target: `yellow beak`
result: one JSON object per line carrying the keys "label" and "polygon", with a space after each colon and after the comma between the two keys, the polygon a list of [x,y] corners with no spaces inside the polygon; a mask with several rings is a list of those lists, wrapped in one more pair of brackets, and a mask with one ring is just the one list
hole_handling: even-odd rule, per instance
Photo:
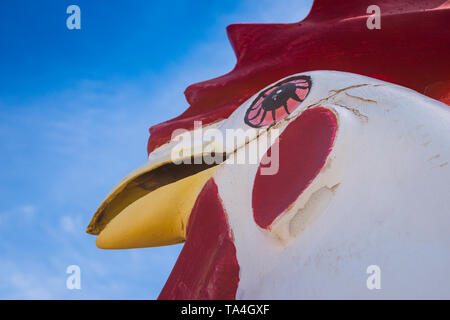
{"label": "yellow beak", "polygon": [[216,166],[198,165],[176,165],[170,162],[156,165],[149,162],[128,175],[110,192],[94,215],[86,231],[91,234],[98,235],[96,243],[99,248],[106,249],[123,249],[161,246],[179,243],[185,240],[188,219],[197,197],[204,185],[216,170]]}

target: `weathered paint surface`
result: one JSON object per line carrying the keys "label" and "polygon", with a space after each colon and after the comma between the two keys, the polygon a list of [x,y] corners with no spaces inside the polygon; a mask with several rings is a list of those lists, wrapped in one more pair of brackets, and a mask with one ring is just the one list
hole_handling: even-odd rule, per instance
{"label": "weathered paint surface", "polygon": [[236,250],[234,246],[232,234],[228,224],[227,217],[217,190],[214,180],[210,179],[205,185],[199,196],[193,209],[188,224],[186,241],[174,268],[158,299],[234,299],[239,280],[239,266],[236,259]]}
{"label": "weathered paint surface", "polygon": [[[447,275],[450,267],[450,203],[449,199],[450,161],[450,107],[407,88],[359,75],[332,71],[314,71],[305,74],[311,76],[313,86],[308,96],[291,116],[273,127],[280,130],[280,141],[299,119],[316,108],[324,108],[335,115],[338,125],[331,151],[324,166],[300,194],[295,182],[301,169],[295,156],[288,158],[292,163],[283,162],[283,149],[280,148],[280,173],[287,168],[293,168],[274,189],[267,185],[269,195],[282,195],[290,190],[285,184],[293,189],[291,196],[298,194],[298,198],[270,224],[270,228],[263,229],[254,221],[254,187],[260,188],[261,195],[265,190],[254,182],[260,168],[259,164],[237,165],[226,162],[216,170],[214,177],[233,232],[237,258],[240,268],[240,278],[236,299],[387,299],[450,298],[450,279]],[[381,290],[370,290],[365,283],[370,276],[366,271],[372,264],[381,268]],[[228,120],[242,117],[249,105],[244,104]],[[248,152],[252,147],[250,143],[237,151],[237,155]],[[304,153],[314,152],[320,142],[303,149]],[[299,140],[306,132],[297,131]],[[295,142],[289,142],[291,149],[295,149]],[[277,184],[276,177],[267,178]],[[284,199],[272,197],[282,203]],[[317,125],[326,126],[327,122]]]}

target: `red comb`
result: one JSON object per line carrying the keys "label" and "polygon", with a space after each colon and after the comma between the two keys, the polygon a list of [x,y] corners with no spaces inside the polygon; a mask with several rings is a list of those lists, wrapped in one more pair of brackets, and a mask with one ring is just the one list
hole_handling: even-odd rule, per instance
{"label": "red comb", "polygon": [[374,0],[316,0],[307,18],[298,23],[286,24],[234,24],[227,27],[228,36],[237,57],[237,64],[231,72],[221,77],[191,85],[184,92],[190,107],[179,116],[150,128],[149,152],[169,141],[173,130],[181,128],[192,130],[194,120],[202,120],[204,125],[225,119],[242,103],[267,85],[291,74],[314,70],[335,70],[360,74],[402,85],[410,88],[446,103],[450,103],[450,0],[383,0],[377,4],[381,10],[381,29],[369,30],[366,25],[368,7],[374,4]]}

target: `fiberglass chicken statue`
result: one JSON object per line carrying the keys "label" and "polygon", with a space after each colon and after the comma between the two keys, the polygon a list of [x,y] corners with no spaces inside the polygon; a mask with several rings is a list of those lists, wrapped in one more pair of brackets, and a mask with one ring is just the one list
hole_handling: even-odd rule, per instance
{"label": "fiberglass chicken statue", "polygon": [[[238,24],[229,26],[227,32],[237,57],[237,66],[227,75],[187,87],[185,94],[190,106],[181,116],[150,128],[149,162],[128,175],[110,192],[93,217],[86,231],[97,236],[97,246],[106,249],[126,249],[186,243],[160,295],[160,299],[273,299],[334,298],[450,298],[450,83],[450,2],[442,0],[416,0],[350,1],[316,0],[308,17],[297,24]],[[381,28],[370,30],[366,25],[369,5],[378,5],[381,11]],[[230,131],[246,134],[234,144],[204,137],[207,130],[225,138]],[[382,273],[381,290],[371,290],[367,272],[372,269]],[[182,144],[180,137],[193,137]],[[237,162],[240,157],[254,161]]]}

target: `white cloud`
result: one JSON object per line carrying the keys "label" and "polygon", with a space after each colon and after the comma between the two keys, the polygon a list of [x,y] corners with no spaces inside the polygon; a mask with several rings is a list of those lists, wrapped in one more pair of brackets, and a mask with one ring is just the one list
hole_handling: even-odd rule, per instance
{"label": "white cloud", "polygon": [[52,281],[49,282],[49,279],[46,279],[46,285],[41,284],[43,279],[37,278],[31,273],[25,273],[15,272],[10,275],[9,281],[12,288],[16,293],[14,294],[16,298],[21,299],[50,299],[54,297],[49,290],[50,285]]}
{"label": "white cloud", "polygon": [[36,207],[32,205],[25,205],[21,207],[20,206],[19,210],[24,218],[25,220],[30,221],[34,218],[36,211]]}
{"label": "white cloud", "polygon": [[70,216],[63,216],[60,221],[60,224],[62,231],[72,234],[78,235],[80,234],[80,230],[83,230],[83,226],[82,224],[81,217],[79,216],[74,217]]}
{"label": "white cloud", "polygon": [[[53,299],[58,297],[62,292],[59,285],[60,281],[57,276],[52,276],[44,272],[41,264],[28,261],[20,263],[10,260],[1,259],[0,262],[0,275],[1,279],[0,286],[0,299]],[[7,295],[3,294],[7,290]]]}
{"label": "white cloud", "polygon": [[4,226],[12,223],[22,225],[31,223],[35,217],[36,212],[37,210],[36,206],[28,204],[20,205],[11,209],[0,212],[0,226]]}

